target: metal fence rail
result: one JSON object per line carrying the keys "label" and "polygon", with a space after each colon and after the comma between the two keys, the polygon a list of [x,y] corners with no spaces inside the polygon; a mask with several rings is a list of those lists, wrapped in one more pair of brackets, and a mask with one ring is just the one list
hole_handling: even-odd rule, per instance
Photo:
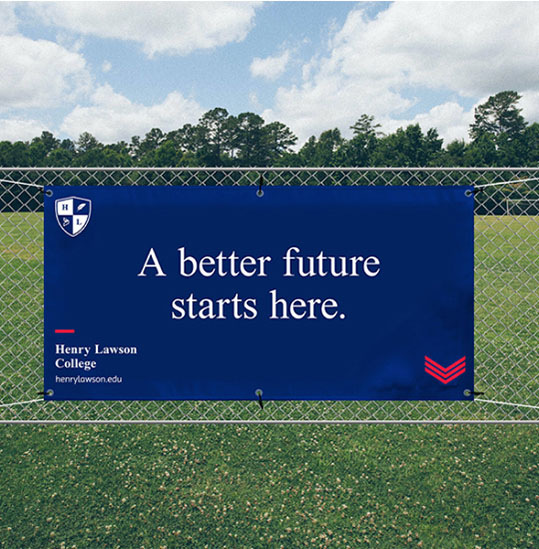
{"label": "metal fence rail", "polygon": [[[539,422],[539,183],[539,168],[192,168],[0,168],[0,422],[348,422]],[[370,402],[287,401],[266,402],[263,411],[256,401],[193,401],[45,402],[37,396],[43,389],[43,223],[41,186],[47,185],[260,185],[490,185],[475,196],[475,388],[485,394],[473,402],[376,401]],[[505,186],[491,184],[511,181]]]}

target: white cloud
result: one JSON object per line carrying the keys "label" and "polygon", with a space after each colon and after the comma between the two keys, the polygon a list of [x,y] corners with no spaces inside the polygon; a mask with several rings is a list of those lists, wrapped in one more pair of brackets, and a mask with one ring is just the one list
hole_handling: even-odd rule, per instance
{"label": "white cloud", "polygon": [[276,108],[265,110],[262,115],[266,121],[278,120],[287,123],[298,137],[300,143],[304,142],[309,136],[336,127],[342,130],[345,135],[350,133],[348,129],[359,117],[362,113],[373,114],[378,117],[384,116],[388,113],[401,113],[413,105],[411,101],[382,86],[374,86],[366,87],[359,81],[343,79],[338,75],[328,74],[324,71],[299,87],[279,88],[276,95]]}
{"label": "white cloud", "polygon": [[333,42],[337,55],[333,61],[340,62],[344,74],[367,75],[386,79],[398,85],[406,84],[426,86],[432,88],[448,88],[470,96],[486,95],[516,86],[520,89],[539,85],[539,74],[536,70],[536,52],[539,45],[539,8],[533,3],[499,2],[439,2],[412,4],[396,2],[372,21],[366,21],[361,10],[353,11]]}
{"label": "white cloud", "polygon": [[107,60],[105,60],[102,65],[102,71],[105,73],[109,72],[112,68],[112,64]]}
{"label": "white cloud", "polygon": [[143,135],[156,126],[166,132],[180,127],[186,123],[195,123],[204,111],[195,101],[185,98],[178,92],[171,92],[162,103],[147,106],[130,101],[127,97],[115,92],[108,84],[97,88],[91,98],[92,106],[76,106],[73,111],[66,116],[61,126],[61,130],[75,140],[82,132],[87,131],[103,142],[108,143],[124,140],[129,141],[133,135]]}
{"label": "white cloud", "polygon": [[252,107],[258,110],[261,108],[260,101],[259,101],[257,93],[253,91],[252,90],[249,94],[249,101]]}
{"label": "white cloud", "polygon": [[[470,2],[425,2],[419,3],[395,2],[373,20],[368,19],[362,7],[352,10],[341,29],[332,36],[326,55],[315,57],[304,65],[302,84],[277,90],[274,107],[263,112],[266,119],[286,121],[302,142],[310,135],[332,127],[346,129],[363,113],[372,114],[388,126],[395,117],[402,117],[415,101],[408,97],[428,95],[429,90],[445,93],[454,99],[414,119],[426,123],[446,125],[439,130],[447,138],[466,135],[463,124],[470,119],[470,114],[458,109],[458,96],[479,99],[506,89],[523,90],[539,90],[539,72],[537,68],[537,52],[539,48],[539,9],[536,3]],[[449,119],[456,115],[455,124]]]}
{"label": "white cloud", "polygon": [[42,131],[50,131],[46,125],[36,120],[30,119],[24,119],[10,118],[8,119],[0,119],[0,140],[17,141],[28,141],[35,137],[41,135]]}
{"label": "white cloud", "polygon": [[253,25],[256,9],[262,2],[98,2],[62,2],[58,3],[34,4],[33,9],[42,19],[51,24],[59,26],[74,32],[106,38],[134,41],[142,45],[143,51],[150,56],[160,53],[185,55],[198,49],[208,49],[243,40]]}
{"label": "white cloud", "polygon": [[17,18],[15,14],[15,4],[10,2],[1,2],[0,5],[0,34],[11,34],[17,32]]}
{"label": "white cloud", "polygon": [[63,101],[70,100],[87,89],[90,80],[85,61],[82,55],[68,50],[53,42],[45,40],[34,40],[18,35],[0,36],[0,111],[12,108],[42,108],[55,106]]}
{"label": "white cloud", "polygon": [[447,102],[434,107],[427,112],[418,114],[414,118],[396,120],[394,119],[383,119],[379,121],[382,126],[381,130],[387,133],[391,133],[400,127],[404,128],[411,124],[419,124],[425,133],[431,128],[435,128],[443,139],[446,145],[456,139],[467,139],[469,126],[473,121],[473,110],[467,111],[460,105],[455,102]]}
{"label": "white cloud", "polygon": [[526,91],[521,94],[522,98],[519,104],[522,109],[522,114],[527,121],[531,123],[535,122],[539,122],[539,90],[534,91]]}
{"label": "white cloud", "polygon": [[269,80],[275,80],[284,73],[290,59],[290,51],[286,49],[283,53],[277,56],[271,56],[264,58],[255,57],[250,66],[250,71],[252,76],[265,78]]}

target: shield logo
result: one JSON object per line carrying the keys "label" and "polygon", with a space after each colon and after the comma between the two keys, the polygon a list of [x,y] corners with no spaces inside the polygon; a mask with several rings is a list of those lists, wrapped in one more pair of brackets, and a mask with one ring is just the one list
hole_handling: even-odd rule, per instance
{"label": "shield logo", "polygon": [[60,198],[55,201],[55,209],[57,222],[62,230],[69,236],[74,237],[80,234],[87,226],[91,216],[91,200],[77,197]]}

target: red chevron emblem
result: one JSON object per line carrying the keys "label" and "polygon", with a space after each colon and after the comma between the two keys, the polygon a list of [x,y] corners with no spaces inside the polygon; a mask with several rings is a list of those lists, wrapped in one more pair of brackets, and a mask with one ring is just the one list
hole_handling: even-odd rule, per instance
{"label": "red chevron emblem", "polygon": [[446,384],[459,376],[465,372],[466,358],[465,356],[447,367],[442,366],[433,360],[426,356],[425,357],[425,372],[434,377],[443,383]]}

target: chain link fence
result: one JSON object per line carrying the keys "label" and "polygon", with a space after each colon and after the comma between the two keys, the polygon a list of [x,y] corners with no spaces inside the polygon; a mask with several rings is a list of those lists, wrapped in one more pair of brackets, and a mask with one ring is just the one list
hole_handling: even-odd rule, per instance
{"label": "chain link fence", "polygon": [[[403,422],[539,422],[539,182],[539,168],[166,168],[0,168],[0,422]],[[45,402],[37,394],[43,389],[43,195],[40,187],[46,185],[253,185],[460,185],[489,186],[475,194],[475,390],[485,393],[472,402],[426,401],[270,401],[261,410],[257,401],[90,401]]]}

